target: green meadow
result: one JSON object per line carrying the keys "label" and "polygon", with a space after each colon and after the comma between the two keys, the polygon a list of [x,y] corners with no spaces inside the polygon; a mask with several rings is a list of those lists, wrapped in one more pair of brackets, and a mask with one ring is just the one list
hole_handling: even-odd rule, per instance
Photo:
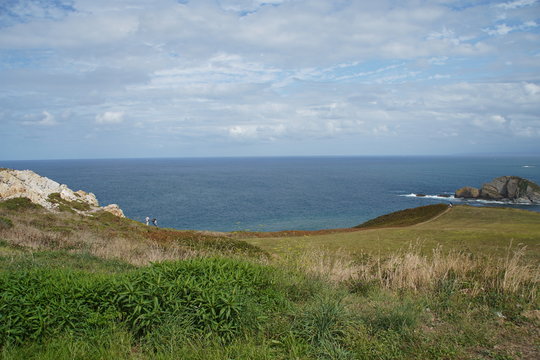
{"label": "green meadow", "polygon": [[527,258],[534,262],[540,262],[540,214],[519,209],[464,206],[455,206],[440,214],[436,214],[434,219],[425,220],[420,223],[408,226],[395,225],[390,219],[388,226],[383,223],[377,225],[358,228],[358,230],[319,235],[307,233],[300,236],[284,237],[245,238],[246,241],[275,254],[285,254],[293,252],[303,252],[307,250],[324,249],[331,251],[344,251],[355,254],[367,253],[383,255],[406,249],[412,245],[420,248],[425,252],[429,252],[438,247],[448,250],[467,251],[476,254],[500,256],[506,256],[509,247],[527,247]]}
{"label": "green meadow", "polygon": [[540,354],[540,214],[515,209],[436,205],[389,214],[352,228],[312,232],[294,231],[275,233],[220,233],[159,229],[104,213],[82,216],[65,203],[61,212],[50,213],[24,199],[0,202],[0,359],[419,359],[538,359]]}

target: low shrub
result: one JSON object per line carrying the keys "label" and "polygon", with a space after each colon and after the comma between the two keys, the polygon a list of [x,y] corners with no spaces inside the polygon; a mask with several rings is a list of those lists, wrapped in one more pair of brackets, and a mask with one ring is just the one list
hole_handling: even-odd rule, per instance
{"label": "low shrub", "polygon": [[249,329],[257,329],[263,320],[285,300],[276,287],[271,268],[237,260],[207,258],[157,264],[123,274],[92,274],[61,269],[41,269],[0,273],[0,344],[35,341],[67,331],[84,334],[119,324],[126,327],[134,336],[139,337],[161,324],[181,320],[191,324],[195,334],[214,334],[227,341]]}
{"label": "low shrub", "polygon": [[23,197],[17,197],[0,202],[0,208],[12,211],[17,211],[28,210],[39,209],[43,207],[32,202],[29,198]]}
{"label": "low shrub", "polygon": [[71,201],[67,200],[61,197],[61,193],[52,193],[48,196],[48,200],[52,203],[57,204],[60,211],[74,212],[74,210],[83,211],[90,210],[90,205],[83,201],[77,201],[79,200]]}

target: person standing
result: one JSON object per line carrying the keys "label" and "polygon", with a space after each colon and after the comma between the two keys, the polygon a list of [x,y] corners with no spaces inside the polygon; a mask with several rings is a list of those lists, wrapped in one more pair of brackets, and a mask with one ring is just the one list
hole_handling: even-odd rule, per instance
{"label": "person standing", "polygon": [[157,223],[157,219],[155,218],[152,219],[152,224],[157,227],[158,227]]}
{"label": "person standing", "polygon": [[150,219],[148,216],[145,218],[146,224],[148,227]]}

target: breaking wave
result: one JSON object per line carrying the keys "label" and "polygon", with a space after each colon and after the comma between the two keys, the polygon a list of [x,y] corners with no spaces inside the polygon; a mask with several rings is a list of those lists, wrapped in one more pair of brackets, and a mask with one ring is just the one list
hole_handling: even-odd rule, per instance
{"label": "breaking wave", "polygon": [[403,194],[398,196],[407,197],[412,197],[420,199],[433,199],[450,202],[457,203],[455,202],[468,203],[495,204],[510,205],[534,205],[536,204],[524,203],[517,203],[510,201],[484,200],[486,199],[475,199],[455,198],[454,195],[427,195],[421,194],[412,193],[408,194]]}

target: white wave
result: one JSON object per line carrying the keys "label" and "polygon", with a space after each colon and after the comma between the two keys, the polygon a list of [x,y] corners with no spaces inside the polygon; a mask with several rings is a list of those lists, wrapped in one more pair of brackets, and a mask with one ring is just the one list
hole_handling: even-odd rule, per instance
{"label": "white wave", "polygon": [[411,193],[410,194],[406,194],[400,195],[398,196],[409,197],[423,198],[436,199],[452,201],[455,200],[454,195],[445,196],[435,195],[428,195]]}
{"label": "white wave", "polygon": [[537,166],[531,165],[524,165],[521,167],[526,168],[534,168]]}
{"label": "white wave", "polygon": [[412,197],[421,199],[423,198],[432,199],[455,202],[466,202],[488,204],[516,205],[537,205],[530,203],[519,203],[511,201],[505,201],[489,200],[481,199],[461,198],[457,198],[453,195],[446,196],[434,195],[427,195],[411,193],[409,194],[403,194],[398,196],[408,197]]}

